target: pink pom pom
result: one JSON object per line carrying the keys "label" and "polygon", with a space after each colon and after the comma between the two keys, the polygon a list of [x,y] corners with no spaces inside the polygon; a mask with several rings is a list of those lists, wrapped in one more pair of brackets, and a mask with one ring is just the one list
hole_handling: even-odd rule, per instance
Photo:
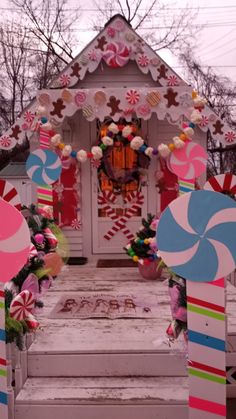
{"label": "pink pom pom", "polygon": [[44,240],[44,238],[43,234],[39,233],[37,233],[36,235],[35,233],[34,239],[36,243],[40,245],[43,244]]}

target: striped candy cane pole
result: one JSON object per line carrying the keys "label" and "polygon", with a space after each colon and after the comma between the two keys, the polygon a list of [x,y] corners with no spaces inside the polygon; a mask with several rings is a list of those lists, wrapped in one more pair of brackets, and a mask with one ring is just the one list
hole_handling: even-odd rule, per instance
{"label": "striped candy cane pole", "polygon": [[[52,185],[42,185],[37,187],[37,200],[38,208],[42,208],[46,205],[51,207],[52,209],[53,205],[53,194]],[[44,149],[48,149],[50,146],[50,141],[51,135],[50,131],[45,130],[41,127],[40,126],[39,133],[40,148]]]}
{"label": "striped candy cane pole", "polygon": [[0,283],[0,419],[8,419],[8,411],[7,388],[7,377],[6,356],[6,346],[5,335],[6,337],[5,330],[5,310],[4,289],[4,285]]}
{"label": "striped candy cane pole", "polygon": [[[186,281],[187,291],[188,341],[188,354],[189,392],[189,419],[213,419],[226,418],[226,349],[225,345],[226,339],[225,291],[225,279],[223,278],[216,281],[209,283]],[[180,195],[194,190],[194,181],[179,179],[179,190]]]}

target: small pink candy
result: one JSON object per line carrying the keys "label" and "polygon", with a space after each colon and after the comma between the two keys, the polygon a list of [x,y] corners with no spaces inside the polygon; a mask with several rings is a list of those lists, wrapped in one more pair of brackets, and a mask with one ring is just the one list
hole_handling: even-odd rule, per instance
{"label": "small pink candy", "polygon": [[34,239],[37,244],[43,244],[44,240],[44,238],[43,234],[39,233],[37,233],[36,235],[35,233]]}
{"label": "small pink candy", "polygon": [[111,27],[108,27],[107,31],[107,35],[111,38],[115,38],[114,37],[116,33],[116,31],[113,27],[109,26]]}

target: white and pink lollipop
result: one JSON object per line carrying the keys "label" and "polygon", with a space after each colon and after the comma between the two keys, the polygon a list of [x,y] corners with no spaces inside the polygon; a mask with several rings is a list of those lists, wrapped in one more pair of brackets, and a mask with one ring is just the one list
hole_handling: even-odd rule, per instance
{"label": "white and pink lollipop", "polygon": [[103,58],[106,63],[109,67],[116,68],[122,67],[126,65],[128,63],[130,56],[130,51],[129,49],[124,43],[120,42],[115,42],[113,43],[108,43],[106,46],[105,52],[103,54]]}
{"label": "white and pink lollipop", "polygon": [[223,194],[210,191],[201,190],[187,193],[171,202],[162,214],[157,229],[157,244],[159,253],[166,264],[173,272],[186,279],[197,282],[210,282],[224,277],[231,273],[235,268],[236,262],[236,202],[229,197]]}
{"label": "white and pink lollipop", "polygon": [[171,153],[169,161],[169,166],[170,170],[174,173],[180,178],[188,180],[193,179],[199,176],[206,171],[207,158],[207,154],[204,148],[200,145],[194,142],[187,141],[184,146],[184,147],[180,149],[176,149]]}
{"label": "white and pink lollipop", "polygon": [[27,262],[31,244],[30,237],[30,232],[27,224],[24,218],[20,212],[10,204],[2,199],[0,199],[0,282],[6,282],[13,278]]}

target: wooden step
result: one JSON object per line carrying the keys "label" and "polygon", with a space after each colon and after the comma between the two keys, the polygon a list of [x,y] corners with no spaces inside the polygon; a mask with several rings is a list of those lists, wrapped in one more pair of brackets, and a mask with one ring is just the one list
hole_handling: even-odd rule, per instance
{"label": "wooden step", "polygon": [[122,419],[134,418],[139,419],[176,419],[176,417],[183,419],[188,419],[187,399],[188,397],[188,388],[186,378],[180,377],[153,377],[145,378],[141,377],[131,378],[124,377],[116,378],[92,378],[31,378],[27,380],[24,387],[18,395],[16,400],[15,419],[51,419],[55,418],[60,419]]}
{"label": "wooden step", "polygon": [[77,377],[88,377],[92,376],[96,377],[123,376],[187,376],[186,362],[186,358],[184,354],[177,354],[153,352],[133,353],[80,353],[74,354],[62,353],[28,354],[28,377],[59,377],[63,376],[68,377],[72,376]]}

